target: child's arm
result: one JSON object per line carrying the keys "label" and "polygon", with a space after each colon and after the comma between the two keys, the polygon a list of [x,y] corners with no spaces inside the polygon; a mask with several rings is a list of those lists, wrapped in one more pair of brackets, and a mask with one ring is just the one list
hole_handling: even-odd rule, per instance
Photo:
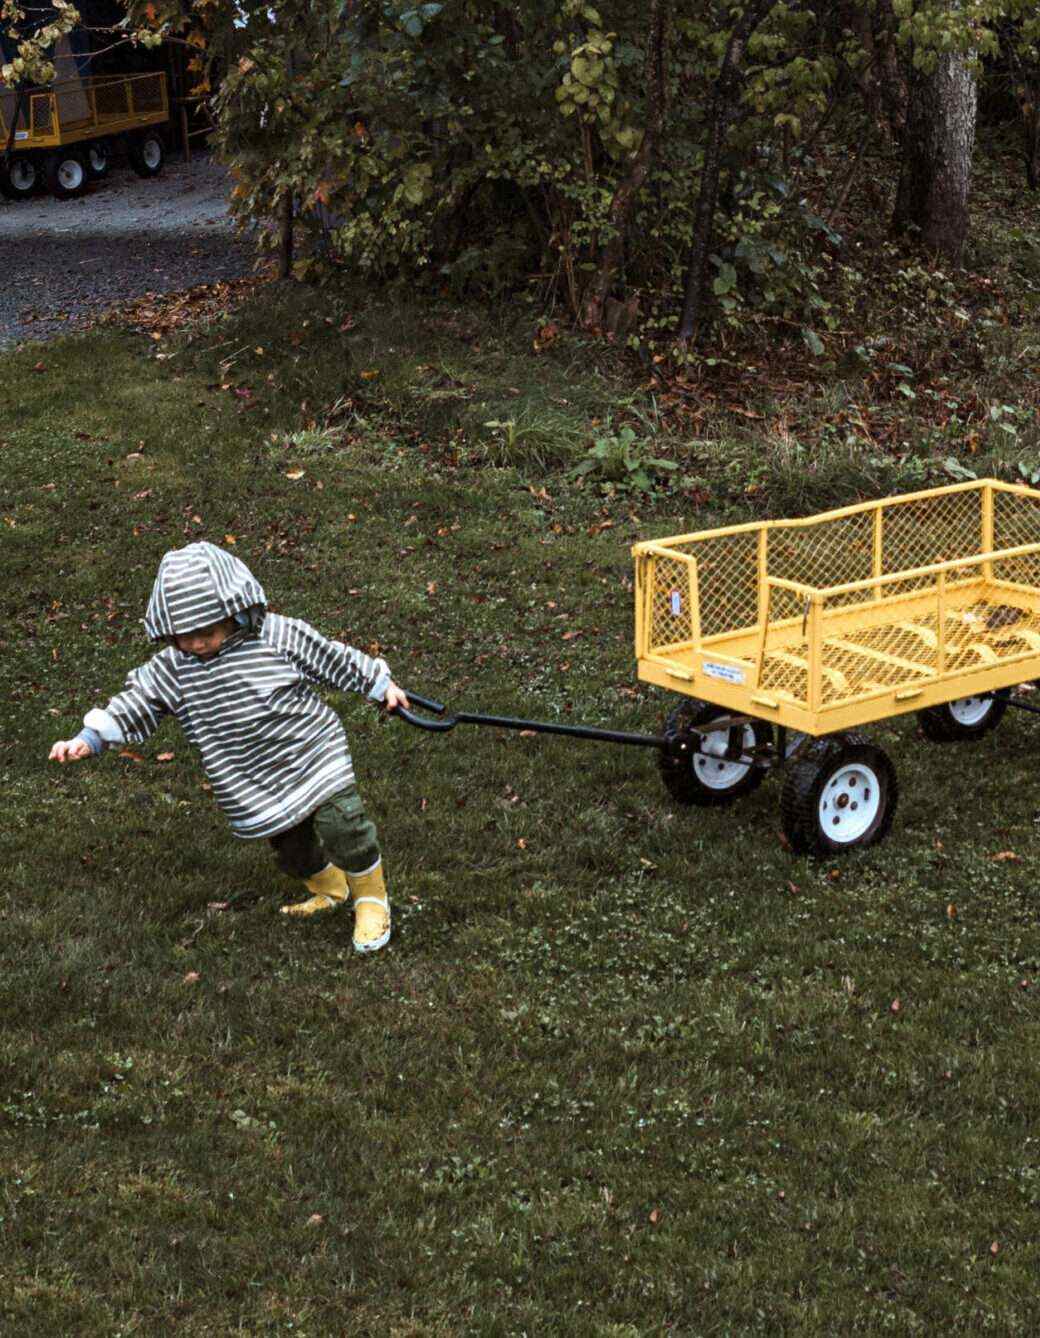
{"label": "child's arm", "polygon": [[176,708],[176,688],[164,652],[145,665],[131,671],[127,678],[124,691],[112,698],[103,710],[93,709],[86,714],[81,732],[72,739],[58,741],[51,748],[49,759],[63,764],[99,755],[109,746],[129,742],[144,742],[156,729],[164,717]]}
{"label": "child's arm", "polygon": [[341,691],[356,691],[390,709],[398,705],[408,706],[407,696],[393,681],[386,660],[368,656],[363,652],[342,642],[328,639],[303,620],[268,614],[262,633],[300,667],[308,678]]}

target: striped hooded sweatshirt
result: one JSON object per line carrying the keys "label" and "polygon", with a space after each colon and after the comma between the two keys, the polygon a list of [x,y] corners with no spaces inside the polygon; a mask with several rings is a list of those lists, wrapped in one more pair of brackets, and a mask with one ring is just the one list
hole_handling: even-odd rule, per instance
{"label": "striped hooded sweatshirt", "polygon": [[[243,561],[211,544],[202,541],[164,554],[144,619],[150,639],[167,647],[129,674],[124,689],[101,710],[90,711],[83,722],[108,744],[145,741],[168,715],[175,717],[191,745],[198,750],[208,781],[236,836],[247,838],[271,837],[291,828],[355,779],[343,724],[311,685],[361,692],[380,702],[391,680],[387,664],[342,643],[329,640],[304,621],[268,612],[265,593]],[[231,618],[240,625],[213,657],[205,660],[177,649],[171,638]]]}

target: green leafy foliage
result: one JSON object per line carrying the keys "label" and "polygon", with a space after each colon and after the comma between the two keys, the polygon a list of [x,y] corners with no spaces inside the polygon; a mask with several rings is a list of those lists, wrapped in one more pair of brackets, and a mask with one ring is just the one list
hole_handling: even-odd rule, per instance
{"label": "green leafy foliage", "polygon": [[645,445],[639,442],[635,430],[625,425],[617,433],[607,433],[597,436],[585,457],[570,473],[573,478],[589,476],[600,482],[606,492],[651,492],[662,478],[677,470],[679,466],[674,460],[652,456]]}

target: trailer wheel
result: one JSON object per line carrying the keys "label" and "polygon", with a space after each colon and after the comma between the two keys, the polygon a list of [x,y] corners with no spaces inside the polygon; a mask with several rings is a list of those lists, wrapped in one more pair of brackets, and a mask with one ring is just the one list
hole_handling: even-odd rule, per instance
{"label": "trailer wheel", "polygon": [[922,732],[929,741],[941,743],[976,740],[997,727],[1007,710],[1008,689],[989,695],[968,697],[916,712]]}
{"label": "trailer wheel", "polygon": [[[670,795],[680,804],[709,807],[725,805],[757,789],[766,775],[764,768],[726,757],[730,742],[730,730],[720,730],[700,741],[690,728],[704,725],[719,717],[731,714],[727,709],[691,697],[675,708],[666,717],[663,732],[670,745],[660,753],[659,764],[663,782]],[[772,740],[772,729],[766,722],[753,721],[742,726],[741,746],[746,750],[766,747]]]}
{"label": "trailer wheel", "polygon": [[887,835],[893,821],[898,797],[898,785],[893,765],[885,752],[867,741],[863,736],[853,733],[816,739],[789,768],[781,794],[782,829],[794,853],[827,856],[878,843]]}
{"label": "trailer wheel", "polygon": [[108,144],[102,140],[96,140],[89,143],[86,147],[86,156],[88,176],[93,180],[101,180],[107,176],[111,165],[111,157]]}
{"label": "trailer wheel", "polygon": [[41,174],[37,161],[24,153],[12,156],[9,168],[5,170],[0,167],[0,193],[11,200],[19,200],[28,198],[37,192],[41,183]]}
{"label": "trailer wheel", "polygon": [[86,189],[89,181],[86,158],[78,149],[59,149],[48,158],[46,171],[48,188],[57,199],[68,199],[82,194]]}
{"label": "trailer wheel", "polygon": [[153,177],[159,174],[163,168],[165,157],[165,149],[161,137],[153,131],[147,131],[130,139],[128,145],[128,155],[133,170],[140,176],[146,178]]}

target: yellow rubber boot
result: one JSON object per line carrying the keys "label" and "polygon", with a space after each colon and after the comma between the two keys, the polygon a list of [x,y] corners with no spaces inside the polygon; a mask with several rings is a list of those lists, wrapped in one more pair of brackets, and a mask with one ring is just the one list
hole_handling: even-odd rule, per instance
{"label": "yellow rubber boot", "polygon": [[353,940],[355,950],[360,953],[372,953],[384,947],[389,940],[391,932],[391,917],[381,860],[370,870],[362,874],[347,873],[346,877],[355,908],[355,922]]}
{"label": "yellow rubber boot", "polygon": [[305,886],[312,894],[310,898],[300,903],[281,906],[282,913],[297,916],[310,916],[316,913],[332,909],[344,903],[347,899],[348,885],[346,876],[342,870],[330,863],[326,868],[305,881]]}

